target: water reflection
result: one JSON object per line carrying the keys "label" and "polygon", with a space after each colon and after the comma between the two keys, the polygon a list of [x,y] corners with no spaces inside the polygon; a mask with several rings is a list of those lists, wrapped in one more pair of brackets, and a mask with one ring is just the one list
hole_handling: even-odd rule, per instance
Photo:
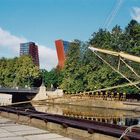
{"label": "water reflection", "polygon": [[129,126],[137,124],[140,124],[140,112],[125,111],[121,110],[109,109],[101,108],[85,107],[81,106],[67,105],[49,104],[33,104],[34,108],[38,111],[49,113],[62,115],[71,117],[76,118],[82,119],[91,120],[108,123],[112,124],[123,125]]}

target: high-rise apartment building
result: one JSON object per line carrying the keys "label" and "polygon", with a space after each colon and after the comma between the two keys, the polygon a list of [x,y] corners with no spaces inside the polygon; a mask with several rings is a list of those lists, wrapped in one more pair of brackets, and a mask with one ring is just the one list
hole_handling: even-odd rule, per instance
{"label": "high-rise apartment building", "polygon": [[30,55],[32,57],[34,64],[38,66],[39,68],[39,61],[38,46],[33,42],[28,42],[26,43],[21,43],[20,46],[20,56],[25,55]]}
{"label": "high-rise apartment building", "polygon": [[55,43],[57,53],[58,59],[58,66],[59,68],[63,68],[64,66],[65,61],[68,50],[70,43],[71,42],[60,40],[56,40]]}

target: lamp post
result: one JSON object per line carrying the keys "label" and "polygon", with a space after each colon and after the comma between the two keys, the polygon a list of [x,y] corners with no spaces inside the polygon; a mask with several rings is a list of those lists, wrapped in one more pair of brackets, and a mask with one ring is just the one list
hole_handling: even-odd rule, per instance
{"label": "lamp post", "polygon": [[30,84],[31,73],[29,71],[28,78],[28,86],[29,90],[31,85]]}
{"label": "lamp post", "polygon": [[16,73],[14,73],[13,76],[14,77],[13,82],[13,87],[14,89],[17,85],[16,80]]}
{"label": "lamp post", "polygon": [[45,74],[44,76],[45,71],[43,69],[42,71],[42,84],[40,85],[45,85]]}

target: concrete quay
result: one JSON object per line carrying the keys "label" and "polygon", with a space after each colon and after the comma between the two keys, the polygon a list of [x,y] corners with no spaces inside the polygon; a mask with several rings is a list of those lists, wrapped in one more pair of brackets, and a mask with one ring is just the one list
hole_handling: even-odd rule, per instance
{"label": "concrete quay", "polygon": [[13,121],[6,118],[4,118],[0,116],[0,140],[72,140],[72,139],[53,133],[50,132],[45,130],[41,130],[41,129],[25,125],[18,124]]}

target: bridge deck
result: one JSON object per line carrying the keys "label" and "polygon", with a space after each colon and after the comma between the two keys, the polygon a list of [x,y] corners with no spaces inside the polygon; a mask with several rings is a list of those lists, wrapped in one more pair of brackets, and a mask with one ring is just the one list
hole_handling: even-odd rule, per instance
{"label": "bridge deck", "polygon": [[5,93],[9,94],[18,93],[36,93],[34,94],[38,93],[38,88],[33,88],[29,89],[25,88],[5,88],[1,87],[0,89],[0,93]]}

